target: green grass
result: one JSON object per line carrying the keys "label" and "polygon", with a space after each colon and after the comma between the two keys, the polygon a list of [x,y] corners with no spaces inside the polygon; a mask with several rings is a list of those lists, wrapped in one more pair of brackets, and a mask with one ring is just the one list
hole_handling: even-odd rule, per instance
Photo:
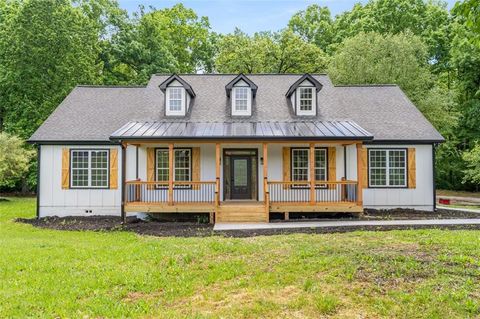
{"label": "green grass", "polygon": [[330,317],[335,318],[355,317],[442,318],[471,318],[480,316],[480,231],[415,230],[383,232],[357,232],[342,234],[302,234],[230,239],[219,237],[197,238],[156,238],[125,232],[70,232],[39,229],[12,221],[17,217],[34,217],[35,199],[12,198],[10,202],[0,202],[0,318],[19,317],[50,318],[54,317],[83,318],[95,317],[228,318]]}

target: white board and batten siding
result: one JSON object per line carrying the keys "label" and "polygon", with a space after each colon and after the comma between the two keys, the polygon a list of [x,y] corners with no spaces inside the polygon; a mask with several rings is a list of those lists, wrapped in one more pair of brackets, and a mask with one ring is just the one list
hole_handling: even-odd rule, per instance
{"label": "white board and batten siding", "polygon": [[[117,146],[95,145],[41,145],[40,182],[39,217],[54,216],[80,216],[109,215],[120,216],[121,212],[121,201],[122,197],[121,192],[121,147]],[[74,149],[118,149],[118,182],[119,184],[117,189],[62,189],[62,152],[63,148]]]}
{"label": "white board and batten siding", "polygon": [[[121,216],[121,171],[122,163],[121,150],[120,146],[90,145],[86,146],[64,145],[42,145],[41,149],[40,186],[40,217],[51,216],[75,216],[108,215]],[[408,208],[433,211],[433,184],[432,145],[366,145],[367,148],[416,148],[416,188],[363,188],[363,203],[365,208],[383,209]],[[108,149],[116,148],[118,152],[118,189],[62,189],[61,181],[62,177],[62,152],[63,148],[88,149]],[[215,181],[215,144],[188,144],[176,145],[180,147],[200,147],[200,180],[205,181]],[[268,151],[268,179],[274,181],[281,181],[283,177],[282,151],[283,147],[309,147],[303,144],[269,144]],[[224,149],[230,148],[234,149],[243,148],[256,149],[258,153],[258,199],[263,200],[263,167],[260,159],[263,155],[262,143],[248,145],[234,144],[222,144],[222,158]],[[126,150],[126,180],[135,180],[137,176],[137,146],[129,145]],[[349,180],[357,180],[357,157],[355,145],[346,146],[346,175]],[[141,145],[138,149],[138,178],[143,181],[147,180],[147,147]],[[336,175],[338,181],[344,176],[344,159],[343,146],[336,146]],[[149,147],[168,147],[164,144],[149,144]],[[223,190],[223,168],[220,181]],[[221,200],[223,200],[223,191],[221,191]]]}
{"label": "white board and batten siding", "polygon": [[[419,210],[432,211],[434,210],[433,202],[433,170],[432,153],[433,149],[431,144],[417,145],[367,145],[366,148],[408,148],[415,148],[416,176],[416,188],[365,188],[363,194],[363,202],[364,208],[381,209],[407,208]],[[351,167],[356,163],[356,153],[354,148],[347,150],[347,158],[351,159],[346,167]],[[349,178],[356,178],[356,169],[352,169]],[[347,168],[347,173],[350,170]]]}

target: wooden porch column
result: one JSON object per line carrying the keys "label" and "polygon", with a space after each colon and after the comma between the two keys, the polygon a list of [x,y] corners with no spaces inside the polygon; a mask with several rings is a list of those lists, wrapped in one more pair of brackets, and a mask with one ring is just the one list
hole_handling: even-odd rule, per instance
{"label": "wooden porch column", "polygon": [[216,170],[215,168],[216,176],[215,197],[215,219],[217,222],[218,218],[220,202],[220,184],[221,154],[221,150],[220,143],[216,143],[215,158],[215,164]]}
{"label": "wooden porch column", "polygon": [[170,143],[169,146],[169,175],[168,194],[168,205],[173,205],[173,192],[174,166],[174,148],[173,143]]}
{"label": "wooden porch column", "polygon": [[309,160],[309,167],[310,175],[309,177],[310,181],[310,204],[313,205],[315,204],[315,145],[314,143],[310,143]]}
{"label": "wooden porch column", "polygon": [[263,143],[263,178],[264,184],[263,182],[264,192],[264,197],[265,217],[265,221],[269,223],[269,214],[270,210],[269,205],[270,197],[269,199],[268,178],[268,143]]}
{"label": "wooden porch column", "polygon": [[362,156],[362,143],[358,143],[356,144],[357,154],[357,205],[362,206],[363,206],[363,189],[364,185],[363,185],[365,170],[364,164],[365,165],[367,164],[363,162]]}

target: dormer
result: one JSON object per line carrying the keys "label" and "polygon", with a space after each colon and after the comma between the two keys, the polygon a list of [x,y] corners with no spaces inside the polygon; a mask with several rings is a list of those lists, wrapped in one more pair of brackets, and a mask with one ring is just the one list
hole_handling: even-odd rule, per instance
{"label": "dormer", "polygon": [[322,84],[312,76],[309,74],[305,74],[290,87],[285,96],[290,100],[295,115],[302,116],[317,116],[317,93],[322,89]]}
{"label": "dormer", "polygon": [[243,74],[240,74],[231,81],[225,86],[227,96],[230,100],[231,110],[231,116],[252,116],[252,105],[258,88],[256,84],[254,83]]}
{"label": "dormer", "polygon": [[195,96],[195,93],[190,85],[178,75],[174,74],[158,86],[164,94],[165,98],[165,116],[185,116],[189,110],[191,104]]}

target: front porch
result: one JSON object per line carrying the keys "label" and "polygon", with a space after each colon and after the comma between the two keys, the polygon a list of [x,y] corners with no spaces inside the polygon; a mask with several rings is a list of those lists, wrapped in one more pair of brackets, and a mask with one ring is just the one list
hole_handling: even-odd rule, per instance
{"label": "front porch", "polygon": [[[168,181],[147,181],[140,178],[124,180],[123,219],[129,214],[141,212],[148,213],[209,213],[211,222],[269,222],[270,213],[283,213],[287,220],[290,213],[333,213],[342,212],[359,214],[363,212],[362,191],[362,175],[366,164],[361,160],[362,142],[357,140],[336,141],[297,141],[289,144],[285,141],[266,141],[258,143],[258,154],[252,155],[252,164],[245,155],[239,157],[239,164],[228,158],[234,153],[225,153],[229,150],[245,150],[255,144],[246,142],[202,142],[209,147],[214,148],[215,179],[203,180],[200,176],[209,174],[192,174],[192,181],[174,181],[174,149],[198,144],[198,142],[172,141],[167,144],[163,141],[157,142],[168,150]],[[278,173],[280,144],[298,147],[308,151],[308,177],[303,180],[293,180],[290,168],[292,164],[288,163],[288,173],[283,162],[284,171]],[[315,162],[316,148],[339,148],[343,156],[336,161],[335,156],[330,156],[330,170],[325,174],[326,180],[317,180]],[[124,151],[130,146],[136,147],[137,174],[138,176],[138,148],[153,146],[150,140],[148,145],[141,142],[130,141],[122,143]],[[247,187],[235,189],[237,197],[243,194],[242,190],[247,189],[249,195],[244,199],[232,196],[235,184],[242,184],[247,179],[253,183]],[[347,162],[356,167],[348,167],[354,174],[347,175]],[[245,171],[245,177],[235,171],[233,165],[237,165],[239,173]],[[339,165],[339,172],[331,171]],[[347,160],[347,153],[354,155]],[[283,161],[288,161],[283,153]],[[276,167],[269,168],[270,163]],[[269,162],[270,154],[274,155]]]}

